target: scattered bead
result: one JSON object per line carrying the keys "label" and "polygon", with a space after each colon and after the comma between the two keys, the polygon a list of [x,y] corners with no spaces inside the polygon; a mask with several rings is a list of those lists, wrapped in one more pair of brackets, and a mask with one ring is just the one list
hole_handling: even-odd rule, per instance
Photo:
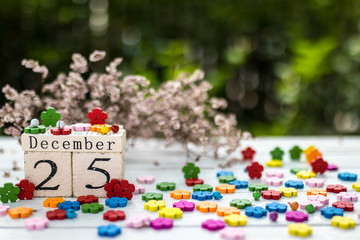
{"label": "scattered bead", "polygon": [[303,150],[298,146],[297,145],[293,147],[289,150],[290,159],[293,160],[300,160],[301,156]]}
{"label": "scattered bead", "polygon": [[220,183],[228,183],[232,181],[236,180],[236,177],[228,175],[226,176],[219,176],[218,178]]}
{"label": "scattered bead", "polygon": [[236,189],[244,189],[248,187],[248,183],[247,181],[233,180],[234,181],[230,181],[229,184],[231,185],[235,185]]}
{"label": "scattered bead", "polygon": [[80,203],[77,201],[65,201],[63,202],[58,204],[58,208],[64,210],[72,209],[76,211],[80,210]]}
{"label": "scattered bead", "polygon": [[267,167],[274,167],[272,168],[278,167],[282,167],[283,163],[282,160],[273,159],[269,161],[268,161],[265,163]]}
{"label": "scattered bead", "polygon": [[326,191],[329,192],[339,193],[342,192],[347,192],[347,188],[344,186],[340,184],[336,185],[331,185],[333,184],[329,185],[326,187]]}
{"label": "scattered bead", "polygon": [[303,200],[300,204],[300,208],[304,210],[306,210],[306,208],[308,205],[312,205],[314,208],[314,210],[321,210],[321,209],[324,205],[324,204],[318,201]]}
{"label": "scattered bead", "polygon": [[172,203],[174,208],[180,208],[184,213],[184,211],[189,212],[190,212],[194,211],[195,207],[195,203],[193,202],[191,202],[184,200],[181,201]]}
{"label": "scattered bead", "polygon": [[17,186],[15,186],[11,183],[4,183],[4,186],[2,187],[0,187],[0,198],[1,202],[5,203],[12,202],[16,202],[17,199],[20,192],[20,188]]}
{"label": "scattered bead", "polygon": [[273,202],[271,203],[266,204],[266,210],[268,210],[270,212],[274,212],[285,213],[287,210],[287,205],[282,203]]}
{"label": "scattered bead", "polygon": [[337,201],[333,203],[332,206],[338,208],[343,209],[345,211],[354,211],[354,204],[351,202]]}
{"label": "scattered bead", "polygon": [[103,219],[106,220],[113,222],[121,220],[124,220],[126,217],[126,215],[124,211],[118,210],[114,211],[116,210],[109,210],[103,214]]}
{"label": "scattered bead", "polygon": [[232,215],[225,216],[224,219],[225,223],[226,223],[231,226],[242,226],[246,225],[247,221],[247,217],[248,216],[244,215],[230,214]]}
{"label": "scattered bead", "polygon": [[278,213],[276,212],[270,212],[269,217],[272,222],[276,222],[278,217]]}
{"label": "scattered bead", "polygon": [[281,178],[285,175],[284,174],[282,171],[276,170],[267,170],[266,172],[266,176],[269,177],[277,177]]}
{"label": "scattered bead", "polygon": [[98,227],[98,235],[101,236],[114,237],[120,234],[121,234],[121,228],[115,225],[111,224],[104,226],[103,225]]}
{"label": "scattered bead", "polygon": [[304,170],[297,172],[296,175],[298,178],[303,179],[315,178],[316,177],[316,173],[311,171],[312,172],[308,171],[305,171]]}
{"label": "scattered bead", "polygon": [[148,175],[142,175],[144,176],[140,176],[136,178],[137,182],[141,183],[142,184],[150,184],[154,182],[155,178],[154,176]]}
{"label": "scattered bead", "polygon": [[292,168],[291,167],[290,172],[296,175],[298,172],[303,171],[307,171],[307,169],[305,168]]}
{"label": "scattered bead", "polygon": [[292,210],[295,211],[299,208],[299,206],[298,202],[294,201],[295,202],[288,202],[289,205]]}
{"label": "scattered bead", "polygon": [[309,204],[305,206],[305,209],[307,213],[314,213],[315,211],[315,207],[311,204]]}
{"label": "scattered bead", "polygon": [[156,218],[155,220],[151,220],[150,223],[150,227],[151,227],[156,230],[167,229],[171,229],[173,226],[173,219],[169,218],[163,218],[159,217],[161,218]]}
{"label": "scattered bead", "polygon": [[339,208],[331,207],[326,207],[321,209],[321,215],[325,217],[326,218],[330,219],[334,216],[343,216],[344,210]]}
{"label": "scattered bead", "polygon": [[270,153],[270,154],[272,158],[272,159],[281,160],[283,159],[284,152],[281,148],[277,147],[273,149]]}
{"label": "scattered bead", "polygon": [[334,164],[329,164],[327,168],[328,171],[337,171],[338,170],[338,166]]}
{"label": "scattered bead", "polygon": [[322,195],[326,197],[327,195],[327,193],[325,189],[316,189],[312,188],[307,190],[307,195]]}
{"label": "scattered bead", "polygon": [[289,211],[291,212],[286,212],[286,219],[287,221],[300,222],[308,221],[308,214],[304,213],[300,211]]}
{"label": "scattered bead", "polygon": [[144,205],[144,209],[150,211],[154,212],[166,207],[166,205],[165,201],[159,200],[151,200],[147,202]]}
{"label": "scattered bead", "polygon": [[304,187],[304,183],[302,181],[298,180],[289,180],[285,182],[285,187],[293,188],[298,189],[303,189]]}
{"label": "scattered bead", "polygon": [[35,189],[35,185],[34,184],[29,182],[27,179],[24,179],[20,181],[21,182],[15,185],[20,188],[20,193],[18,194],[18,198],[21,200],[31,200],[33,198],[33,194]]}
{"label": "scattered bead", "polygon": [[318,157],[322,157],[322,154],[320,153],[318,149],[313,146],[309,146],[308,148],[304,150],[304,155],[305,153],[306,160],[309,164]]}
{"label": "scattered bead", "polygon": [[81,196],[77,198],[77,200],[80,204],[80,205],[88,203],[98,203],[98,198],[93,195],[89,195],[85,196]]}
{"label": "scattered bead", "polygon": [[196,206],[196,210],[197,210],[203,213],[212,212],[216,212],[218,206],[217,203],[212,202],[208,201],[202,201],[204,202],[197,203]]}
{"label": "scattered bead", "polygon": [[223,198],[223,197],[219,191],[214,191],[213,193],[213,197],[215,200],[219,200]]}
{"label": "scattered bead", "polygon": [[256,153],[257,152],[250,147],[245,148],[247,149],[241,151],[242,157],[243,155],[243,160],[248,161],[252,161],[254,157],[254,156]]}
{"label": "scattered bead", "polygon": [[7,215],[10,208],[10,206],[6,205],[4,205],[0,204],[0,216],[4,216]]}
{"label": "scattered bead", "polygon": [[24,133],[35,134],[45,133],[46,131],[46,127],[42,125],[40,125],[36,127],[30,127],[32,126],[26,127],[24,129]]}
{"label": "scattered bead", "polygon": [[267,190],[265,191],[261,191],[261,196],[265,199],[270,200],[268,199],[278,200],[282,197],[282,193],[279,191],[271,190]]}
{"label": "scattered bead", "polygon": [[91,203],[89,204],[83,204],[81,207],[82,212],[85,213],[92,213],[94,214],[99,213],[99,212],[104,210],[104,206],[102,204],[96,203]]}
{"label": "scattered bead", "polygon": [[264,171],[264,167],[260,164],[257,162],[252,162],[250,166],[249,164],[246,168],[247,171],[250,179],[259,178],[257,179],[261,178],[262,174],[263,169]]}
{"label": "scattered bead", "polygon": [[178,219],[182,218],[182,213],[183,213],[180,208],[167,208],[165,207],[158,211],[158,216],[161,217],[165,218]]}
{"label": "scattered bead", "polygon": [[129,181],[125,179],[120,180],[116,179],[111,179],[109,183],[107,183],[104,185],[104,189],[107,193],[106,194],[107,198],[118,197],[122,198],[124,197],[128,199],[129,200],[131,200],[133,196],[133,192],[135,191],[135,187],[134,184],[129,183]]}
{"label": "scattered bead", "polygon": [[195,165],[194,163],[190,162],[186,164],[182,169],[183,173],[184,173],[184,177],[185,179],[194,178],[198,178],[198,174],[200,173],[200,168]]}
{"label": "scattered bead", "polygon": [[263,209],[265,208],[259,207],[246,207],[245,210],[245,215],[248,216],[256,218],[261,218],[265,216],[267,216],[267,210]]}
{"label": "scattered bead", "polygon": [[217,185],[215,188],[215,190],[219,191],[219,192],[224,194],[229,193],[234,193],[236,188],[235,185],[225,184],[219,184],[221,185]]}
{"label": "scattered bead", "polygon": [[352,184],[352,187],[354,190],[359,192],[360,190],[360,182]]}
{"label": "scattered bead", "polygon": [[139,214],[141,215],[134,216],[130,218],[126,221],[126,226],[130,228],[140,228],[150,223],[150,218],[148,214]]}
{"label": "scattered bead", "polygon": [[102,109],[100,108],[95,108],[91,111],[89,111],[87,116],[90,121],[91,126],[92,125],[99,124],[103,124],[107,123],[105,121],[107,118],[108,117],[106,112],[102,111]]}
{"label": "scattered bead", "polygon": [[227,171],[224,170],[217,172],[217,177],[224,176],[234,176],[234,175],[233,171]]}
{"label": "scattered bead", "polygon": [[213,194],[209,191],[197,191],[192,194],[192,199],[196,199],[200,201],[211,200],[213,198]]}
{"label": "scattered bead", "polygon": [[217,220],[209,219],[205,221],[203,221],[201,226],[203,226],[201,227],[210,231],[217,231],[222,229],[225,228],[225,224],[224,221],[220,220]]}
{"label": "scattered bead", "polygon": [[65,200],[64,199],[60,197],[55,197],[57,198],[49,198],[45,199],[45,201],[43,203],[43,207],[57,208],[59,203],[65,202]]}
{"label": "scattered bead", "polygon": [[141,194],[145,193],[145,187],[143,185],[139,184],[135,184],[135,191],[132,193],[137,194]]}
{"label": "scattered bead", "polygon": [[205,182],[201,179],[195,178],[188,178],[190,179],[186,179],[185,182],[187,186],[201,185]]}
{"label": "scattered bead", "polygon": [[44,218],[36,217],[35,218],[31,218],[26,220],[25,223],[25,228],[28,230],[42,230],[48,227],[48,223],[49,223],[48,219]]}
{"label": "scattered bead", "polygon": [[254,191],[256,192],[253,192],[253,196],[254,200],[258,201],[260,199],[261,195],[262,194],[258,191]]}
{"label": "scattered bead", "polygon": [[73,124],[71,127],[73,131],[90,131],[91,124],[87,123],[75,123],[77,124]]}
{"label": "scattered bead", "polygon": [[232,206],[230,207],[220,207],[217,211],[217,215],[220,216],[227,216],[233,214],[238,214],[238,215],[240,214],[240,210],[236,207],[232,207]]}
{"label": "scattered bead", "polygon": [[259,191],[268,190],[268,186],[265,184],[250,184],[249,187],[249,191],[253,192],[254,191]]}
{"label": "scattered bead", "polygon": [[282,187],[276,190],[282,193],[282,196],[286,197],[290,197],[297,196],[298,191],[294,188],[290,188]]}
{"label": "scattered bead", "polygon": [[308,195],[307,198],[308,200],[313,201],[317,201],[323,204],[324,205],[329,203],[329,198],[323,195]]}
{"label": "scattered bead", "polygon": [[61,117],[61,115],[58,111],[57,113],[54,108],[50,107],[47,110],[42,112],[40,117],[43,122],[42,122],[44,126],[48,127],[50,126],[55,127],[57,122],[58,121],[59,121]]}
{"label": "scattered bead", "polygon": [[230,228],[228,227],[220,231],[220,235],[223,239],[230,240],[244,240],[245,238],[245,234],[243,230],[244,229],[234,228]]}
{"label": "scattered bead", "polygon": [[324,185],[324,180],[316,178],[309,178],[311,179],[306,179],[305,182],[306,185],[310,187],[323,187]]}
{"label": "scattered bead", "polygon": [[142,195],[142,200],[146,201],[155,200],[162,200],[163,198],[163,194],[161,193],[156,193],[150,192]]}
{"label": "scattered bead", "polygon": [[68,219],[72,219],[76,217],[77,217],[77,215],[74,209],[69,209],[67,210],[66,211],[66,216]]}
{"label": "scattered bead", "polygon": [[128,202],[127,198],[111,197],[113,198],[107,199],[105,201],[105,205],[111,208],[124,207],[126,207]]}
{"label": "scattered bead", "polygon": [[252,205],[251,201],[247,199],[233,199],[232,201],[231,199],[230,206],[238,207],[237,208],[241,209],[245,209],[247,207]]}
{"label": "scattered bead", "polygon": [[358,201],[358,197],[356,193],[340,192],[340,193],[336,195],[337,200],[340,200],[346,202],[353,202]]}
{"label": "scattered bead", "polygon": [[281,178],[275,177],[267,177],[265,180],[265,184],[269,186],[278,186],[282,185],[283,181]]}
{"label": "scattered bead", "polygon": [[57,210],[49,211],[47,212],[46,215],[49,220],[63,220],[67,218],[66,214],[66,210],[59,209],[55,209]]}
{"label": "scattered bead", "polygon": [[306,224],[301,223],[299,224],[289,224],[288,227],[290,236],[291,235],[302,237],[306,237],[311,235],[312,233],[312,228]]}
{"label": "scattered bead", "polygon": [[193,192],[200,191],[208,191],[212,192],[213,191],[213,187],[207,184],[200,184],[202,185],[196,184],[198,185],[194,185],[193,190]]}
{"label": "scattered bead", "polygon": [[162,183],[158,183],[156,186],[156,189],[163,191],[174,190],[176,186],[177,185],[173,182],[160,182]]}
{"label": "scattered bead", "polygon": [[20,207],[16,207],[18,208],[9,209],[8,213],[10,217],[14,219],[21,218],[26,218],[33,214],[33,210],[32,208]]}
{"label": "scattered bead", "polygon": [[317,157],[316,159],[311,161],[312,170],[313,172],[322,174],[327,170],[328,164],[326,161],[324,161],[322,157]]}
{"label": "scattered bead", "polygon": [[71,130],[72,132],[71,128],[65,127],[62,129],[55,127],[53,129],[52,127],[50,131],[52,135],[67,135],[71,134]]}
{"label": "scattered bead", "polygon": [[351,218],[350,217],[334,216],[331,220],[331,225],[337,227],[338,227],[342,229],[355,228],[356,224],[356,222]]}
{"label": "scattered bead", "polygon": [[345,172],[343,173],[339,173],[338,176],[339,179],[345,181],[356,181],[357,179],[357,174]]}

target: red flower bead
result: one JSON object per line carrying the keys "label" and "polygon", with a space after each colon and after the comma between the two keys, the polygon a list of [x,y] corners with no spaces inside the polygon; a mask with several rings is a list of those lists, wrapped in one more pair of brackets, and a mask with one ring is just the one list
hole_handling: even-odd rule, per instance
{"label": "red flower bead", "polygon": [[311,162],[312,170],[313,172],[322,174],[327,170],[328,164],[326,161],[324,161],[322,157],[317,157],[316,159]]}
{"label": "red flower bead", "polygon": [[265,199],[269,199],[278,200],[282,197],[282,193],[280,191],[270,190],[264,190],[266,191],[261,191],[261,196]]}
{"label": "red flower bead", "polygon": [[256,152],[256,151],[249,147],[248,146],[245,150],[241,151],[241,152],[243,156],[243,160],[247,160],[252,161],[254,156]]}
{"label": "red flower bead", "polygon": [[77,201],[81,204],[79,205],[93,203],[98,203],[98,198],[93,195],[88,195],[86,196],[81,196],[77,198]]}
{"label": "red flower bead", "polygon": [[105,184],[104,188],[107,193],[107,195],[106,193],[107,198],[118,197],[124,197],[130,200],[132,199],[133,195],[132,193],[135,191],[135,187],[134,184],[129,183],[128,180],[123,179],[121,181],[117,179],[112,179],[110,182]]}
{"label": "red flower bead", "polygon": [[347,188],[344,186],[340,184],[337,185],[333,185],[331,184],[327,186],[326,189],[327,192],[335,192],[333,193],[347,192]]}
{"label": "red flower bead", "polygon": [[49,220],[53,220],[57,219],[58,220],[62,220],[67,218],[66,216],[66,212],[68,211],[60,209],[55,209],[57,210],[49,211],[47,212],[46,215]]}
{"label": "red flower bead", "polygon": [[351,202],[337,201],[332,204],[333,207],[344,209],[342,210],[346,211],[354,211],[354,204]]}
{"label": "red flower bead", "polygon": [[21,183],[16,184],[20,189],[20,194],[19,192],[18,198],[21,200],[31,200],[33,197],[33,193],[35,189],[35,188],[34,184],[29,182],[27,179],[24,179],[19,182]]}
{"label": "red flower bead", "polygon": [[193,186],[197,184],[202,184],[205,182],[201,179],[195,178],[189,178],[188,180],[187,178],[185,182],[187,186]]}
{"label": "red flower bead", "polygon": [[101,108],[94,108],[93,111],[88,112],[88,116],[87,116],[90,121],[91,126],[92,125],[97,124],[103,124],[107,123],[105,121],[107,118],[108,117],[106,112],[103,112]]}
{"label": "red flower bead", "polygon": [[250,178],[252,179],[257,178],[261,178],[262,174],[262,172],[264,169],[264,167],[260,164],[257,162],[252,162],[250,166],[249,164],[246,168],[247,171]]}
{"label": "red flower bead", "polygon": [[113,210],[109,210],[103,214],[103,219],[106,220],[114,222],[120,220],[124,220],[126,216],[124,212],[125,211],[117,210],[118,211]]}

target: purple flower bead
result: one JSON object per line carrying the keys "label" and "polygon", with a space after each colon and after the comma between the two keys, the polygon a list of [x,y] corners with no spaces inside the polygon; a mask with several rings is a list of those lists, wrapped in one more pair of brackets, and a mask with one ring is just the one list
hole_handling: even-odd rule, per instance
{"label": "purple flower bead", "polygon": [[224,228],[225,226],[225,225],[224,221],[220,220],[217,220],[210,219],[206,220],[206,221],[202,223],[202,228],[204,228],[210,231],[216,231]]}
{"label": "purple flower bead", "polygon": [[327,168],[327,170],[332,171],[337,171],[338,170],[338,166],[334,164],[329,164]]}
{"label": "purple flower bead", "polygon": [[289,211],[291,212],[286,212],[286,219],[287,221],[300,222],[308,221],[308,214],[304,213],[300,211]]}
{"label": "purple flower bead", "polygon": [[180,200],[182,201],[176,202],[173,203],[173,207],[179,208],[183,211],[185,211],[189,212],[194,211],[195,207],[195,203],[194,202],[190,202],[185,200]]}
{"label": "purple flower bead", "polygon": [[158,230],[165,229],[169,229],[173,227],[173,219],[167,218],[156,218],[155,220],[151,220],[150,222],[150,226],[154,229]]}
{"label": "purple flower bead", "polygon": [[270,212],[269,216],[271,221],[274,222],[276,222],[278,217],[278,213],[276,212]]}

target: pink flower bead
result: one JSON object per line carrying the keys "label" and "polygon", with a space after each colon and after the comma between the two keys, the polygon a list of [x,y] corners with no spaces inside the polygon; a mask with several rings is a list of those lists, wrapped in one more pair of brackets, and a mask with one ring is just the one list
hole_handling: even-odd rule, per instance
{"label": "pink flower bead", "polygon": [[311,179],[306,179],[305,182],[306,185],[312,187],[323,187],[324,185],[324,180],[315,178],[309,178]]}
{"label": "pink flower bead", "polygon": [[49,220],[45,218],[35,217],[37,218],[31,218],[26,220],[25,223],[25,228],[28,230],[40,230],[44,229],[48,227]]}
{"label": "pink flower bead", "polygon": [[155,178],[154,176],[148,175],[143,175],[145,176],[140,176],[135,179],[140,183],[145,184],[150,184],[154,182]]}
{"label": "pink flower bead", "polygon": [[337,200],[340,200],[345,202],[358,201],[358,197],[356,193],[346,192],[340,192],[340,193],[336,195]]}
{"label": "pink flower bead", "polygon": [[281,178],[285,175],[284,174],[282,171],[276,170],[270,170],[266,171],[266,176],[269,177],[277,177]]}
{"label": "pink flower bead", "polygon": [[243,229],[238,228],[234,228],[226,227],[226,228],[220,231],[220,235],[223,239],[230,240],[244,240],[245,238],[245,233]]}
{"label": "pink flower bead", "polygon": [[306,206],[310,204],[314,206],[315,210],[321,210],[321,209],[324,205],[324,204],[318,201],[315,201],[305,200],[300,203],[300,207],[301,209],[305,209],[306,207]]}
{"label": "pink flower bead", "polygon": [[10,207],[6,205],[1,205],[0,203],[0,216],[2,216],[7,215],[10,208]]}
{"label": "pink flower bead", "polygon": [[91,126],[91,124],[87,123],[77,123],[73,125],[72,126],[72,130],[77,131],[89,131]]}
{"label": "pink flower bead", "polygon": [[148,214],[139,214],[141,215],[134,216],[130,218],[126,221],[126,226],[132,228],[140,228],[144,226],[149,224],[150,222],[150,218]]}
{"label": "pink flower bead", "polygon": [[323,204],[324,204],[324,205],[329,203],[329,198],[322,195],[309,195],[307,196],[308,200],[313,201],[317,201]]}
{"label": "pink flower bead", "polygon": [[265,184],[269,186],[278,186],[282,185],[283,181],[283,180],[278,177],[269,177],[265,179]]}
{"label": "pink flower bead", "polygon": [[136,185],[135,183],[135,189],[134,194],[140,194],[145,193],[145,187],[142,185],[140,184]]}

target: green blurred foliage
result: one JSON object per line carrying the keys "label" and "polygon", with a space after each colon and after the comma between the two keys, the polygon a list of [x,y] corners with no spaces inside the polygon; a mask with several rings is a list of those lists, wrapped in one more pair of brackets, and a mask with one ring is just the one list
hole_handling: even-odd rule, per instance
{"label": "green blurred foliage", "polygon": [[[228,111],[236,114],[241,128],[251,131],[256,135],[313,134],[358,134],[360,130],[359,120],[360,106],[359,96],[360,84],[360,0],[276,0],[272,1],[258,0],[216,0],[212,1],[188,0],[177,1],[167,0],[151,1],[147,0],[117,1],[93,0],[3,0],[0,9],[0,73],[1,87],[7,83],[19,90],[28,89],[39,90],[40,83],[38,76],[20,66],[21,58],[33,58],[48,66],[51,74],[47,81],[51,81],[59,71],[68,71],[71,54],[77,52],[88,56],[95,48],[109,52],[106,60],[99,66],[92,66],[94,70],[98,70],[114,57],[121,56],[125,59],[120,69],[126,74],[140,74],[146,76],[154,87],[184,71],[190,72],[197,68],[204,69],[208,80],[214,85],[212,92],[214,96],[225,97],[229,102]],[[1,105],[5,101],[1,95]]]}

